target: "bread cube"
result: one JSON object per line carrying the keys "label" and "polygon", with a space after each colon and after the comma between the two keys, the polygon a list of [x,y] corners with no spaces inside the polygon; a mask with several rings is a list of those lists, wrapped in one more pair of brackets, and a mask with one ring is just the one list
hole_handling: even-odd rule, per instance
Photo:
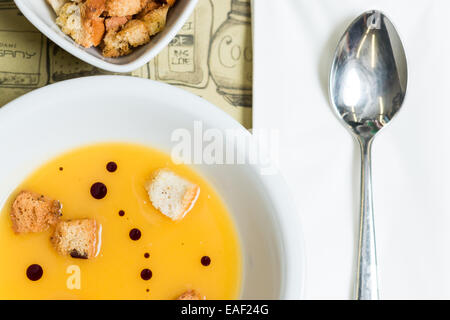
{"label": "bread cube", "polygon": [[81,3],[69,2],[63,5],[59,11],[59,14],[56,20],[57,25],[61,27],[62,31],[72,37],[74,41],[86,48],[99,45],[103,37],[105,31],[104,18],[100,17],[100,16],[104,10],[104,0],[87,0]]}
{"label": "bread cube", "polygon": [[139,19],[151,11],[157,9],[163,5],[164,4],[157,0],[149,0],[140,12],[138,13],[137,18]]}
{"label": "bread cube", "polygon": [[29,191],[21,191],[14,200],[11,210],[10,215],[14,232],[19,233],[41,232],[46,230],[51,226],[57,223],[61,214],[61,205],[59,201],[52,199],[40,194]]}
{"label": "bread cube", "polygon": [[148,0],[106,0],[106,10],[108,16],[116,17],[132,15],[139,13],[147,4]]}
{"label": "bread cube", "polygon": [[145,25],[142,21],[135,19],[129,21],[118,31],[114,29],[109,30],[103,40],[102,47],[102,54],[106,57],[118,57],[130,53],[133,47],[136,47],[147,43],[150,41],[150,37]]}
{"label": "bread cube", "polygon": [[117,30],[128,22],[131,18],[130,16],[124,16],[122,17],[109,17],[105,19],[105,27],[107,32],[111,30],[117,31]]}
{"label": "bread cube", "polygon": [[76,220],[61,221],[57,224],[51,239],[52,243],[59,254],[73,257],[71,258],[89,259],[94,258],[97,253],[97,245],[100,241],[97,239],[98,231],[98,227],[95,219],[80,219]]}
{"label": "bread cube", "polygon": [[161,169],[156,172],[153,179],[147,182],[146,187],[150,200],[154,207],[160,211],[163,214],[173,220],[181,220],[193,207],[200,193],[200,187],[186,180],[167,169]]}
{"label": "bread cube", "polygon": [[166,24],[166,20],[168,11],[170,6],[166,4],[158,7],[154,8],[146,13],[145,14],[146,8],[138,16],[138,18],[145,23],[147,29],[150,36],[153,36],[163,30]]}
{"label": "bread cube", "polygon": [[[150,1],[145,3],[145,7],[135,18],[125,22],[124,17],[116,17],[107,19],[107,31],[102,43],[102,54],[106,57],[117,57],[129,54],[133,48],[146,44],[150,41],[150,37],[160,32],[165,26],[167,13],[170,5],[160,3],[155,1]],[[126,12],[118,12],[117,13],[123,14]]]}
{"label": "bread cube", "polygon": [[66,34],[72,37],[77,43],[81,41],[82,35],[81,14],[80,10],[80,6],[76,3],[68,2],[61,7],[59,11],[58,16],[56,20],[56,24],[61,27],[61,30]]}
{"label": "bread cube", "polygon": [[202,298],[199,293],[194,290],[188,290],[179,296],[176,300],[202,300]]}

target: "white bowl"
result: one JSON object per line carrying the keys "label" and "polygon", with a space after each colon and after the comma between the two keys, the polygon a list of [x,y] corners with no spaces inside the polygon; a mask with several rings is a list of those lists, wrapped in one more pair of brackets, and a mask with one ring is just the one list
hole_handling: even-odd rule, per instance
{"label": "white bowl", "polygon": [[[81,145],[107,141],[120,141],[133,142],[156,147],[169,153],[175,144],[170,138],[174,129],[185,128],[193,135],[194,121],[202,120],[204,130],[214,127],[222,132],[232,130],[245,137],[251,137],[248,131],[228,115],[205,100],[178,88],[153,81],[131,77],[113,76],[83,78],[60,82],[34,91],[19,98],[0,109],[0,142],[3,152],[0,163],[0,206],[4,204],[8,196],[24,178],[44,162],[65,151]],[[261,175],[260,167],[251,164],[229,165],[214,165],[201,164],[192,166],[213,185],[228,207],[237,227],[243,254],[243,284],[241,299],[301,299],[304,286],[304,254],[300,222],[286,185],[279,175]],[[238,144],[236,155],[245,153],[243,145]]]}
{"label": "white bowl", "polygon": [[48,38],[62,48],[78,58],[92,65],[105,70],[113,72],[130,72],[139,68],[147,63],[159,53],[163,48],[167,46],[184,24],[193,11],[198,0],[178,0],[174,7],[169,12],[165,29],[157,35],[147,44],[135,50],[129,55],[117,58],[107,58],[103,57],[98,49],[94,48],[86,49],[74,42],[69,36],[65,35],[55,23],[56,15],[45,0],[14,0],[18,8],[29,21]]}

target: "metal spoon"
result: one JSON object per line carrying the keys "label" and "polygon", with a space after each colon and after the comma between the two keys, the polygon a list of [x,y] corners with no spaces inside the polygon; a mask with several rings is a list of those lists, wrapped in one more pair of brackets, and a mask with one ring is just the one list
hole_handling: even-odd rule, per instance
{"label": "metal spoon", "polygon": [[356,286],[356,299],[379,299],[374,221],[372,198],[371,167],[371,148],[374,137],[398,112],[403,102],[407,85],[407,65],[405,53],[400,39],[390,20],[382,13],[378,11],[368,11],[357,18],[349,27],[339,42],[335,55],[330,75],[329,88],[332,105],[338,116],[359,142],[362,156],[361,173],[361,213],[359,251]]}

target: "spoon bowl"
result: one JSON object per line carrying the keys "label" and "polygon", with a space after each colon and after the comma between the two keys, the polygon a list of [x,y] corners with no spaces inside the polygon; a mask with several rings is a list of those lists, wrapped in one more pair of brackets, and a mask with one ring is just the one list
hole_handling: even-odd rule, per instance
{"label": "spoon bowl", "polygon": [[330,79],[330,92],[332,105],[344,123],[356,136],[370,139],[396,115],[402,104],[405,96],[407,84],[407,66],[405,52],[398,34],[390,20],[382,13],[378,11],[368,11],[357,18],[350,26],[340,40],[333,62]]}
{"label": "spoon bowl", "polygon": [[371,163],[371,148],[374,136],[391,121],[401,108],[406,93],[407,83],[407,64],[405,52],[399,36],[391,21],[380,11],[373,10],[364,13],[354,20],[341,39],[337,47],[330,75],[329,88],[331,103],[338,116],[359,142],[361,150],[361,215],[358,262],[356,284],[356,299],[379,299],[375,235],[372,194]]}

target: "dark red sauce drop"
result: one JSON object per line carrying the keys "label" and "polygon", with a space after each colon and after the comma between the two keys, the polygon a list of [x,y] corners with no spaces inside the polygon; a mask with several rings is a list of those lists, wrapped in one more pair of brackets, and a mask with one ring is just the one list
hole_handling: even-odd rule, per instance
{"label": "dark red sauce drop", "polygon": [[149,269],[143,269],[141,272],[141,278],[146,281],[151,279],[152,277],[152,271]]}
{"label": "dark red sauce drop", "polygon": [[108,163],[107,163],[106,167],[107,171],[111,172],[115,172],[117,169],[117,164],[114,162],[110,162]]}
{"label": "dark red sauce drop", "polygon": [[39,280],[42,276],[43,274],[43,270],[41,266],[37,264],[33,264],[28,267],[26,272],[27,276],[30,280],[35,281]]}
{"label": "dark red sauce drop", "polygon": [[59,167],[59,170],[62,171],[63,171],[63,167]]}
{"label": "dark red sauce drop", "polygon": [[130,238],[135,241],[140,239],[141,237],[141,231],[139,229],[135,228],[133,229],[129,232],[129,234]]}
{"label": "dark red sauce drop", "polygon": [[119,216],[124,216],[125,214],[126,213],[122,210],[119,211]]}
{"label": "dark red sauce drop", "polygon": [[144,256],[145,258],[149,258],[150,256],[150,254],[149,253],[145,253]]}
{"label": "dark red sauce drop", "polygon": [[211,262],[211,260],[209,256],[203,256],[201,259],[201,264],[204,266],[209,266]]}
{"label": "dark red sauce drop", "polygon": [[95,182],[91,187],[90,191],[92,196],[96,199],[102,199],[106,196],[107,192],[107,188],[104,184],[100,182]]}

